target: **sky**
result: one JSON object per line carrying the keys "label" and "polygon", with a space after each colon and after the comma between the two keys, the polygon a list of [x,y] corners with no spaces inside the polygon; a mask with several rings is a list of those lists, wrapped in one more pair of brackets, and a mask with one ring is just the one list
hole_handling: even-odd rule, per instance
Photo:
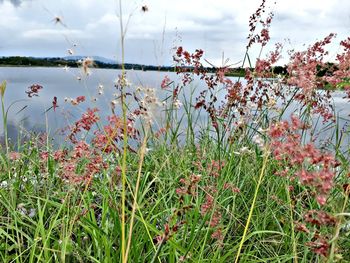
{"label": "sky", "polygon": [[[40,57],[67,57],[69,48],[75,55],[92,56],[101,56],[112,59],[117,62],[121,61],[121,47],[120,16],[126,29],[125,40],[125,62],[158,65],[171,65],[175,46],[181,46],[192,53],[196,49],[204,49],[204,58],[219,67],[227,58],[230,64],[239,66],[243,58],[247,42],[249,17],[260,6],[261,0],[152,0],[145,1],[122,0],[122,17],[119,11],[119,0],[0,0],[0,56],[18,55]],[[275,0],[266,0],[267,11],[274,12],[274,18],[270,29],[271,41],[263,50],[263,56],[273,49],[275,43],[279,42],[284,44],[284,50],[303,50],[309,45],[333,32],[338,34],[336,41],[330,48],[330,54],[334,56],[338,50],[338,42],[350,36],[350,0]],[[257,46],[250,51],[252,58],[257,57],[260,50]],[[288,57],[285,53],[281,63],[286,63]],[[147,12],[141,11],[145,4],[148,8]],[[56,23],[57,16],[62,23]]]}

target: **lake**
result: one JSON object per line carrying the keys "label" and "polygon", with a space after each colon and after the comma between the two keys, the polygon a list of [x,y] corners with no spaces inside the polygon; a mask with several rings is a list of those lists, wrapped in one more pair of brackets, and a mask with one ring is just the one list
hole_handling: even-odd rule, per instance
{"label": "lake", "polygon": [[[47,131],[49,135],[62,142],[61,129],[73,123],[80,118],[81,114],[88,108],[96,107],[100,109],[100,115],[102,119],[106,116],[111,114],[110,103],[116,90],[114,84],[121,72],[120,70],[100,69],[93,69],[91,75],[85,77],[79,68],[70,68],[65,70],[64,68],[20,67],[0,67],[0,81],[7,80],[7,88],[5,94],[5,103],[7,108],[15,102],[9,109],[8,118],[8,131],[10,139],[15,141],[19,135],[21,136],[29,131]],[[127,79],[133,84],[131,88],[134,89],[137,86],[149,87],[157,89],[157,95],[162,99],[170,94],[160,88],[163,79],[167,74],[171,80],[179,81],[179,77],[173,72],[139,71],[127,70]],[[344,99],[344,93],[339,91],[333,92],[333,99],[336,111],[340,118],[339,129],[348,129],[348,120],[350,112],[350,105],[347,99]],[[39,84],[44,87],[39,93],[38,97],[29,98],[25,92],[32,84]],[[86,96],[87,102],[74,106],[68,102],[64,102],[65,98],[75,98],[82,95]],[[48,110],[52,105],[53,96],[57,96],[58,108],[54,111],[52,108]],[[320,138],[321,141],[326,138],[332,130],[322,131]],[[294,104],[284,115],[289,116],[298,105]],[[218,93],[218,100],[224,100],[225,93]],[[200,84],[198,79],[191,84],[192,89]],[[191,91],[190,87],[185,91],[185,95],[189,97]],[[344,140],[343,144],[347,146],[350,142],[348,137]],[[99,86],[103,85],[103,94],[99,95]],[[0,128],[0,133],[3,134],[3,127],[1,123]],[[198,95],[199,91],[195,91],[194,96]],[[321,130],[321,124],[319,124],[317,129]],[[158,112],[158,116],[160,119],[162,114]]]}
{"label": "lake", "polygon": [[[79,68],[70,68],[66,70],[62,68],[22,67],[0,67],[0,81],[7,80],[7,88],[5,94],[5,100],[6,108],[14,102],[17,102],[10,107],[8,118],[8,130],[9,136],[12,140],[16,139],[21,130],[23,134],[27,131],[47,131],[52,137],[57,137],[61,129],[75,122],[87,108],[92,108],[96,107],[100,109],[101,118],[111,114],[110,103],[116,90],[114,84],[121,72],[120,70],[98,69],[93,69],[91,75],[85,77]],[[165,75],[173,75],[174,78],[177,74],[164,72],[150,72],[128,70],[127,73],[128,80],[135,86],[160,87],[161,82]],[[32,84],[38,84],[44,87],[38,95],[30,98],[25,92]],[[64,102],[66,98],[75,98],[82,95],[86,96],[87,101],[76,106],[72,106],[70,102]],[[53,97],[57,97],[58,107],[55,111],[51,109],[47,111],[52,105]],[[103,94],[98,94],[101,89],[101,84],[103,87]],[[0,134],[3,134],[3,125],[1,124]]]}

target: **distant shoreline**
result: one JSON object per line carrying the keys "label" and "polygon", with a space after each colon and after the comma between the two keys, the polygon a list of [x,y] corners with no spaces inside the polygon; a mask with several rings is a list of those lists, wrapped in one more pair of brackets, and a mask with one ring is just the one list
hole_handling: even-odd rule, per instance
{"label": "distant shoreline", "polygon": [[[53,68],[62,69],[65,67],[63,66],[58,66],[60,65],[55,66],[51,66],[35,65],[36,66],[30,65],[8,65],[0,64],[0,68]],[[132,70],[145,72],[149,71],[156,72],[170,72],[175,73],[177,72],[173,69],[171,70],[159,69],[149,69],[145,70],[139,69],[127,68],[124,70]],[[246,76],[242,73],[226,73],[225,76],[228,77],[243,77]],[[94,69],[98,69],[117,70],[121,70],[121,68],[100,67],[99,67],[94,67]],[[207,72],[210,74],[214,74],[214,72]],[[71,68],[80,68],[78,67],[68,67]]]}
{"label": "distant shoreline", "polygon": [[[80,67],[79,59],[59,58],[40,58],[30,57],[12,56],[10,57],[0,57],[0,67],[36,67],[59,68],[67,67],[72,68],[76,68]],[[172,66],[159,66],[149,65],[130,63],[125,63],[123,67],[127,70],[154,71],[167,72],[176,72],[176,67]],[[94,60],[94,68],[105,69],[122,69],[121,64],[114,64],[103,62],[104,61]],[[244,77],[246,71],[242,68],[235,68],[230,70],[230,72],[224,74],[229,77]],[[215,67],[203,67],[209,73],[215,73],[216,69]]]}

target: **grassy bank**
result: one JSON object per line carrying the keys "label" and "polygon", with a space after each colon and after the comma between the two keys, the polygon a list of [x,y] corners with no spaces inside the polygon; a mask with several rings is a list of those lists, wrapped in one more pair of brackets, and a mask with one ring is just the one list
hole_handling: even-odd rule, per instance
{"label": "grassy bank", "polygon": [[[122,70],[113,88],[115,92],[110,100],[110,116],[106,119],[101,119],[98,108],[89,108],[66,129],[67,147],[54,148],[46,134],[33,134],[19,145],[12,145],[7,136],[7,118],[11,102],[5,101],[6,81],[0,87],[4,140],[0,156],[0,257],[2,262],[263,262],[350,262],[349,159],[349,146],[343,143],[349,138],[348,126],[341,127],[330,93],[342,84],[346,94],[349,71],[350,38],[341,42],[334,76],[317,75],[319,67],[327,53],[325,49],[335,36],[331,34],[303,51],[291,53],[286,75],[272,78],[271,73],[281,55],[282,46],[278,44],[265,60],[258,58],[254,67],[250,65],[249,48],[254,44],[265,47],[272,15],[263,13],[264,2],[251,18],[247,49],[243,61],[244,74],[236,81],[226,77],[228,69],[223,66],[210,73],[202,64],[204,51],[197,49],[191,54],[181,46],[175,47],[173,58],[178,79],[164,78],[158,87],[133,86],[129,81],[122,57]],[[82,72],[87,75],[93,70],[94,62],[87,57],[81,63]],[[35,97],[43,87],[35,83],[26,92],[29,98]],[[81,103],[88,105],[84,93],[80,97],[67,99],[74,107]],[[321,146],[318,142],[320,131],[329,131],[328,144]],[[168,93],[167,99],[161,100],[156,96],[159,88]],[[317,92],[318,86],[328,84],[329,92]],[[194,96],[193,80],[198,79],[198,96]],[[121,17],[121,45],[124,50],[124,29]],[[52,112],[57,109],[57,99],[53,93]],[[219,102],[218,93],[224,91],[225,99]],[[315,129],[316,123],[323,123],[319,131]],[[292,108],[293,114],[285,114]],[[256,27],[264,29],[257,33]],[[120,18],[123,11],[120,3]]]}

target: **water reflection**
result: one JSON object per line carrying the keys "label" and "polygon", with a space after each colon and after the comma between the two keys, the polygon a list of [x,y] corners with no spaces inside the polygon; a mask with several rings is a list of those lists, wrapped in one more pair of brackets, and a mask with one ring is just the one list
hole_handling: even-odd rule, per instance
{"label": "water reflection", "polygon": [[[51,137],[55,138],[56,144],[64,143],[64,137],[61,129],[74,123],[88,107],[96,107],[100,109],[99,115],[103,121],[111,112],[111,101],[116,90],[114,84],[121,72],[119,70],[95,69],[90,76],[84,76],[80,69],[72,68],[67,71],[62,68],[24,68],[5,67],[0,69],[0,80],[6,80],[8,84],[5,94],[5,104],[8,109],[8,135],[12,142],[28,139],[29,132],[45,132]],[[343,132],[343,145],[347,147],[349,139],[344,132],[349,130],[349,120],[350,108],[347,99],[343,99],[344,93],[337,91],[332,95],[337,114],[339,119],[338,126],[331,129],[331,124],[327,127],[323,126],[322,121],[318,122],[316,129],[319,134],[320,144],[336,131]],[[156,88],[158,97],[162,100],[170,94],[160,88],[163,79],[167,74],[173,82],[180,81],[178,76],[173,72],[131,71],[126,72],[133,89],[139,86]],[[183,91],[187,99],[192,96],[193,100],[201,91],[195,87],[203,84],[197,79]],[[38,97],[29,98],[25,92],[30,85],[39,84],[43,86]],[[82,95],[86,96],[87,102],[74,106],[64,102],[65,98],[75,98]],[[297,103],[293,103],[284,115],[286,119],[300,107]],[[54,111],[51,107],[54,96],[57,97],[58,108]],[[225,99],[225,94],[220,91],[217,95],[219,102]],[[199,119],[205,123],[206,117],[203,110]],[[160,108],[157,119],[163,115]],[[0,134],[3,134],[3,127],[1,123],[0,128]],[[178,114],[180,115],[184,113],[183,108]],[[186,126],[185,120],[182,125]]]}

